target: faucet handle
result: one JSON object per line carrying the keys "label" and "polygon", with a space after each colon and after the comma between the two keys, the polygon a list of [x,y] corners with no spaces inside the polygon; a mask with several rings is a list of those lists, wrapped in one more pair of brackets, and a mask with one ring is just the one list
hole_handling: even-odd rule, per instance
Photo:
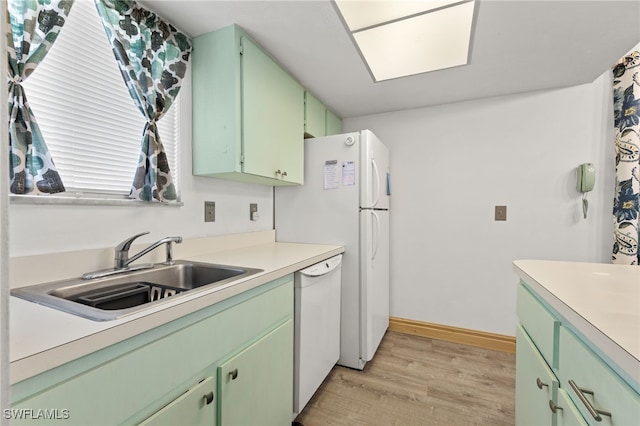
{"label": "faucet handle", "polygon": [[133,236],[125,240],[119,244],[115,247],[116,252],[128,251],[130,247],[134,240],[141,236],[148,234],[149,234],[149,231],[141,233],[140,233]]}

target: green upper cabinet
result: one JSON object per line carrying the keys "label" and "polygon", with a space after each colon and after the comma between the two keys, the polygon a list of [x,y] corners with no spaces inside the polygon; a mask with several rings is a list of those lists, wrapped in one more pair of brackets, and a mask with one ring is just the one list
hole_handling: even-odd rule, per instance
{"label": "green upper cabinet", "polygon": [[304,88],[284,70],[239,27],[233,25],[216,31],[194,38],[193,69],[193,174],[268,185],[303,184],[304,145],[302,136],[304,132]]}
{"label": "green upper cabinet", "polygon": [[305,137],[320,137],[326,135],[326,107],[316,98],[309,92],[305,90],[304,97],[304,104],[305,108],[304,121],[304,133]]}
{"label": "green upper cabinet", "polygon": [[305,90],[304,99],[305,111],[304,134],[305,138],[314,137],[319,137],[329,135],[338,134],[342,132],[342,124],[341,119],[324,105],[314,96],[309,92]]}
{"label": "green upper cabinet", "polygon": [[328,135],[338,134],[342,133],[342,123],[341,119],[330,110],[326,108],[325,130],[325,134]]}

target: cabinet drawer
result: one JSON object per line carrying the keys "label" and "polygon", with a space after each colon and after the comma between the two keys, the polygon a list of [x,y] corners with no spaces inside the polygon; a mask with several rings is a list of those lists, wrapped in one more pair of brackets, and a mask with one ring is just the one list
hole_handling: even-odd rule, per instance
{"label": "cabinet drawer", "polygon": [[551,425],[553,416],[549,406],[549,401],[553,399],[553,391],[558,388],[558,382],[555,376],[537,350],[535,346],[522,327],[518,326],[516,332],[516,369],[517,373],[516,382],[516,425],[520,426],[531,425],[529,426]]}
{"label": "cabinet drawer", "polygon": [[[610,368],[569,330],[564,327],[560,327],[560,341],[559,374],[561,381],[561,387],[565,389],[583,416],[589,424],[626,426],[631,425],[640,425],[640,396],[617,376]],[[600,414],[602,420],[597,422],[587,408],[587,403],[596,409],[609,411],[611,416]],[[570,383],[570,379],[580,389],[573,388]],[[580,393],[586,402],[581,401]]]}
{"label": "cabinet drawer", "polygon": [[524,285],[520,284],[518,288],[517,303],[517,314],[520,322],[546,361],[548,365],[556,369],[558,364],[557,357],[558,347],[557,342],[558,330],[560,323],[527,289]]}

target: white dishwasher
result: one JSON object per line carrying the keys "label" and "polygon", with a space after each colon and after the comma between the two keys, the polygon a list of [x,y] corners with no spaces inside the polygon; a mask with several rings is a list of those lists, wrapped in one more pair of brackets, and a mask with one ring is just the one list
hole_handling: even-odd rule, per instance
{"label": "white dishwasher", "polygon": [[340,311],[341,289],[341,273],[342,255],[338,255],[294,273],[295,287],[295,304],[294,312],[295,322],[294,357],[295,361],[294,380],[294,396],[293,419],[301,412],[338,360],[340,355]]}

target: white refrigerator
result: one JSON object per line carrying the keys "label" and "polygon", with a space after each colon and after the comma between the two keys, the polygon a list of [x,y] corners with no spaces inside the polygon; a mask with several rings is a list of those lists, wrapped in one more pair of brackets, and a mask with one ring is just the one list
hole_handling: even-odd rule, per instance
{"label": "white refrigerator", "polygon": [[276,187],[275,192],[275,228],[278,241],[341,245],[345,246],[342,271],[341,332],[339,365],[362,370],[367,361],[371,360],[388,326],[389,320],[389,200],[390,196],[389,151],[370,130],[357,132],[309,139],[304,140],[305,147],[304,185],[292,187]]}

